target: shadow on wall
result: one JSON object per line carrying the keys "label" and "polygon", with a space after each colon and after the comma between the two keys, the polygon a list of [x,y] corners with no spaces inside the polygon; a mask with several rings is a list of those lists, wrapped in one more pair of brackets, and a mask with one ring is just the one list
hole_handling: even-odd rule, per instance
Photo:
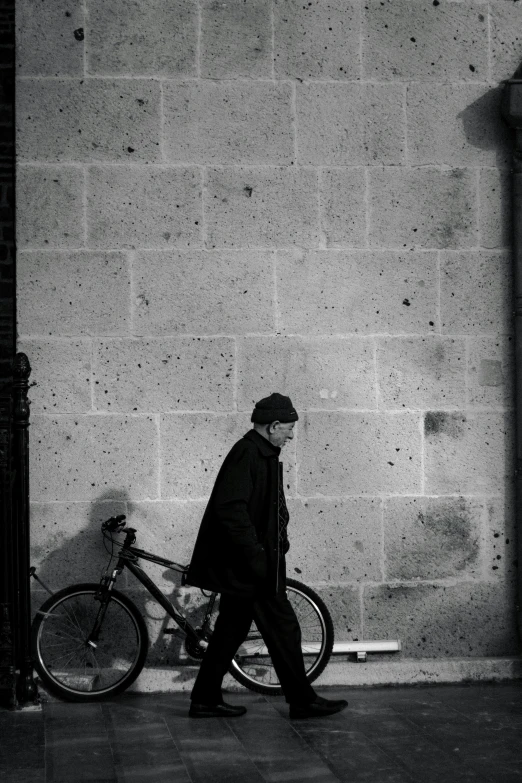
{"label": "shadow on wall", "polygon": [[510,130],[501,117],[501,103],[503,87],[495,87],[467,106],[456,117],[461,120],[467,142],[474,147],[486,151],[495,150],[496,166],[500,169],[507,169],[511,166],[512,143]]}
{"label": "shadow on wall", "polygon": [[[87,522],[73,518],[75,504],[67,507],[70,516],[63,520],[51,520],[51,516],[56,513],[57,506],[50,506],[45,526],[51,528],[47,534],[45,552],[37,544],[32,547],[32,564],[36,566],[36,574],[51,591],[55,592],[67,586],[84,582],[98,582],[105,572],[110,573],[116,562],[117,548],[111,553],[111,543],[103,538],[100,523],[112,516],[124,513],[127,517],[127,525],[133,528],[133,504],[125,493],[118,490],[108,489],[90,505]],[[130,572],[124,570],[115,588],[129,595],[147,622],[150,636],[150,644],[147,665],[161,667],[195,663],[184,651],[184,634],[179,631],[173,634],[164,634],[165,628],[176,628],[175,623],[154,600]],[[181,574],[171,570],[148,565],[144,560],[141,564],[176,608],[194,625],[199,625],[202,621],[207,601],[197,589],[181,587]],[[34,611],[38,608],[49,595],[35,582],[33,595]],[[156,548],[153,553],[169,557],[176,561],[176,550],[168,553]],[[137,525],[137,547],[149,549],[140,538],[140,529]],[[77,530],[73,535],[65,535],[64,531]],[[58,533],[51,532],[54,525],[58,527]],[[123,536],[115,536],[116,541],[123,540]]]}

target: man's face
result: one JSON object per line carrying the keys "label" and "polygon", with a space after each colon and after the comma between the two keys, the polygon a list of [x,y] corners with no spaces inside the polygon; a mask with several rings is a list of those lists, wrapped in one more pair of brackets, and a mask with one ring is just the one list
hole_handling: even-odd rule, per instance
{"label": "man's face", "polygon": [[295,422],[283,423],[276,421],[271,424],[269,429],[270,441],[273,445],[282,448],[286,443],[288,441],[292,440],[294,436],[294,430]]}

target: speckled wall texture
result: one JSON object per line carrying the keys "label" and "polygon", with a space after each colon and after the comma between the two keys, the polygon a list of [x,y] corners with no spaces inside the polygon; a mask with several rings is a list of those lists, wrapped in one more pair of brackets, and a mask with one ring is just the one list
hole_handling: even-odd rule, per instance
{"label": "speckled wall texture", "polygon": [[[511,0],[80,0],[19,0],[18,7],[18,344],[33,364],[31,450],[33,561],[51,585],[97,578],[105,561],[98,521],[115,510],[127,512],[139,530],[141,544],[186,562],[217,470],[230,445],[247,430],[253,401],[275,390],[290,394],[300,414],[295,440],[284,456],[291,514],[289,571],[319,588],[333,610],[338,638],[401,638],[405,657],[506,656],[517,652],[514,618],[513,415],[509,194],[510,136],[499,115],[500,81],[510,77],[522,58],[522,3]],[[173,640],[158,638],[152,661],[170,662]],[[153,573],[170,593],[174,584],[159,570]],[[159,614],[146,604],[153,625]]]}

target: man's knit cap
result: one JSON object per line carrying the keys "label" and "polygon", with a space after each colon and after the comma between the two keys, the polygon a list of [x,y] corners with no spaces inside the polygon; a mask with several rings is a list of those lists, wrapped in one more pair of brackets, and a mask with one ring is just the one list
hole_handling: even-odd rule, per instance
{"label": "man's knit cap", "polygon": [[278,393],[274,393],[269,396],[257,402],[253,411],[251,418],[252,423],[267,424],[276,421],[283,423],[294,422],[298,420],[298,415],[292,404],[291,399]]}

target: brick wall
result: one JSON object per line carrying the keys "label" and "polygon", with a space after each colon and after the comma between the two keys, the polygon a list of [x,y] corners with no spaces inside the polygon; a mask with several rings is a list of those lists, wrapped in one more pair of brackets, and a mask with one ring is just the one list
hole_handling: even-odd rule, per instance
{"label": "brick wall", "polygon": [[216,470],[229,447],[248,427],[253,401],[275,390],[290,394],[300,414],[296,439],[285,455],[292,542],[288,568],[323,592],[334,614],[338,638],[401,638],[405,657],[507,655],[516,651],[513,602],[514,560],[512,489],[513,449],[510,235],[508,224],[510,140],[499,114],[500,83],[519,65],[522,4],[506,0],[414,0],[298,2],[291,0],[169,0],[36,3],[20,0],[18,11],[18,298],[20,343],[34,367],[31,483],[34,561],[52,584],[97,577],[104,560],[97,523],[115,508],[131,514],[142,544],[187,561]]}

